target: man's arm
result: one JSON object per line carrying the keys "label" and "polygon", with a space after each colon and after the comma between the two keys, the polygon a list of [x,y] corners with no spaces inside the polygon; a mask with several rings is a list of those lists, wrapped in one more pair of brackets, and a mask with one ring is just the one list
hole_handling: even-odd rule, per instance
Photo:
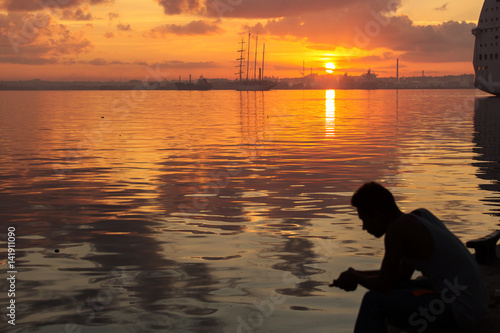
{"label": "man's arm", "polygon": [[370,290],[385,291],[391,290],[395,283],[400,279],[409,280],[413,273],[413,269],[403,262],[403,248],[404,230],[398,225],[388,231],[385,238],[385,252],[380,271],[358,271],[351,268],[340,275],[338,279],[331,284],[347,291],[356,290],[357,283]]}
{"label": "man's arm", "polygon": [[398,279],[399,275],[401,260],[402,259],[400,254],[396,252],[386,250],[382,264],[381,268],[378,274],[374,275],[367,275],[361,272],[354,270],[350,271],[353,276],[353,278],[357,283],[370,290],[373,290],[386,292],[392,289],[392,288]]}
{"label": "man's arm", "polygon": [[[414,272],[414,269],[410,266],[403,260],[402,260],[399,266],[398,272],[398,276],[397,280],[400,281],[406,281],[410,280]],[[380,270],[372,270],[368,271],[354,270],[359,274],[363,275],[366,277],[374,277],[380,274]]]}

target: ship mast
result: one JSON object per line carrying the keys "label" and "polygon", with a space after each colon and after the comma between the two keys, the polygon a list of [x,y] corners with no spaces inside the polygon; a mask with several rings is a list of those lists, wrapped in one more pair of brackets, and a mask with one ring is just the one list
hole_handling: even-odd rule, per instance
{"label": "ship mast", "polygon": [[248,38],[248,51],[247,68],[247,75],[246,79],[248,82],[249,78],[249,74],[250,58],[250,41],[251,33],[249,33]]}
{"label": "ship mast", "polygon": [[254,73],[254,81],[256,81],[257,62],[258,46],[258,34],[256,37],[256,45],[255,56]]}
{"label": "ship mast", "polygon": [[240,57],[236,60],[240,62],[240,64],[235,67],[239,67],[239,72],[235,74],[239,75],[239,78],[240,82],[242,81],[243,67],[243,61],[245,60],[244,55],[245,50],[244,49],[244,45],[245,43],[243,37],[242,40],[240,43],[241,44],[241,48],[238,52],[240,53]]}
{"label": "ship mast", "polygon": [[265,52],[265,44],[263,44],[263,52],[262,63],[262,67],[261,80],[264,80],[264,68]]}

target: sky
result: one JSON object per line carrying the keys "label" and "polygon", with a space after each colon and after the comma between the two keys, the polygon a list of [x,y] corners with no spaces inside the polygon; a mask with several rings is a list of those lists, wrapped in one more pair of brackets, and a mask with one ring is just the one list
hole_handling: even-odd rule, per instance
{"label": "sky", "polygon": [[182,76],[235,79],[241,42],[248,51],[248,33],[251,33],[250,60],[253,69],[258,34],[258,59],[257,68],[261,67],[263,43],[265,46],[265,76],[284,77],[302,77],[304,64],[307,73],[326,74],[325,64],[332,63],[336,66],[334,74],[360,75],[370,69],[381,77],[396,76],[396,59],[400,60],[400,76],[429,75],[453,75],[473,73],[472,60],[474,39],[470,30],[476,26],[483,0],[194,0],[0,0],[0,80],[25,80],[34,79],[72,81],[79,80],[142,80],[147,77],[175,80]]}

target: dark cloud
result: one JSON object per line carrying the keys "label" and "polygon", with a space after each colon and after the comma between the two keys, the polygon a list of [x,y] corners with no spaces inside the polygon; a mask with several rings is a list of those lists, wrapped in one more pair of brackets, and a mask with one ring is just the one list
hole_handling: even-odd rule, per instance
{"label": "dark cloud", "polygon": [[[228,18],[260,18],[268,21],[250,26],[243,26],[242,31],[269,35],[282,39],[308,42],[308,47],[317,49],[334,50],[339,46],[369,50],[385,48],[403,53],[408,59],[421,59],[425,61],[469,61],[473,40],[470,30],[474,25],[463,22],[447,22],[442,24],[421,26],[414,23],[409,17],[395,14],[401,4],[401,0],[314,0],[167,0],[156,0],[167,15],[190,14],[205,17]],[[206,33],[213,31],[203,29],[203,21],[194,21],[187,26],[167,25],[150,30],[149,36],[163,36],[170,34]],[[447,10],[448,2],[435,10]],[[197,22],[197,31],[193,22]]]}
{"label": "dark cloud", "polygon": [[403,53],[408,59],[426,61],[466,61],[470,60],[473,42],[471,30],[476,25],[469,23],[452,21],[434,25],[416,25],[408,16],[368,10],[361,6],[354,5],[342,11],[327,11],[320,13],[311,13],[268,20],[264,25],[258,24],[252,27],[245,26],[242,30],[256,29],[271,36],[289,40],[306,41],[309,48],[328,50],[333,50],[340,46],[348,49],[357,48],[367,50],[373,50],[379,48],[385,48]]}
{"label": "dark cloud", "polygon": [[117,25],[117,29],[121,31],[131,31],[132,29],[130,24],[126,24],[120,23]]}
{"label": "dark cloud", "polygon": [[440,11],[445,11],[449,8],[447,8],[449,4],[450,3],[446,3],[442,5],[442,6],[434,8],[435,10]]}
{"label": "dark cloud", "polygon": [[106,4],[114,2],[114,0],[0,0],[0,9],[6,10],[10,12],[29,12],[42,10],[47,9],[55,10],[69,8],[75,8],[79,7],[83,5],[93,5]]}
{"label": "dark cloud", "polygon": [[187,69],[194,68],[198,69],[209,68],[217,68],[222,66],[212,61],[202,62],[195,62],[173,61],[167,61],[159,64],[159,68],[176,69]]}
{"label": "dark cloud", "polygon": [[473,23],[450,21],[435,25],[415,25],[406,17],[399,17],[393,19],[387,30],[382,32],[380,38],[380,42],[373,44],[387,47],[393,50],[407,52],[402,56],[408,60],[438,62],[469,61],[473,50],[474,38],[470,31],[476,26]]}
{"label": "dark cloud", "polygon": [[152,29],[146,33],[146,37],[157,38],[164,38],[167,34],[184,35],[207,35],[219,33],[223,32],[223,29],[216,23],[209,23],[202,20],[196,20],[198,21],[193,21],[185,25],[169,24],[163,25]]}
{"label": "dark cloud", "polygon": [[389,60],[394,58],[394,54],[391,52],[386,52],[381,55],[374,55],[357,58],[356,60],[361,62],[368,63],[373,62],[377,62]]}
{"label": "dark cloud", "polygon": [[61,19],[64,20],[86,21],[90,21],[94,19],[93,14],[89,11],[88,7],[87,9],[82,8],[78,8],[76,9],[66,9],[62,10],[62,14]]}
{"label": "dark cloud", "polygon": [[87,64],[88,64],[96,66],[102,66],[117,65],[121,65],[128,64],[121,61],[115,60],[113,61],[107,60],[103,58],[96,58],[89,61],[81,61],[78,63]]}
{"label": "dark cloud", "polygon": [[352,0],[348,1],[342,0],[316,0],[314,1],[306,0],[202,0],[156,0],[167,15],[183,14],[184,13],[220,18],[224,17],[243,18],[275,18],[298,15],[313,12],[319,12],[327,10],[341,10],[355,4],[363,6],[369,10],[383,11],[395,11],[400,4],[400,0]]}
{"label": "dark cloud", "polygon": [[196,13],[198,14],[204,12],[207,5],[202,2],[204,1],[196,0],[158,0],[158,3],[163,7],[165,14],[170,15],[180,14],[185,13]]}
{"label": "dark cloud", "polygon": [[107,32],[104,34],[105,38],[111,39],[109,38],[114,38],[114,33],[112,32]]}
{"label": "dark cloud", "polygon": [[111,12],[107,14],[109,15],[108,16],[109,20],[113,20],[114,19],[119,18],[120,15],[117,13]]}

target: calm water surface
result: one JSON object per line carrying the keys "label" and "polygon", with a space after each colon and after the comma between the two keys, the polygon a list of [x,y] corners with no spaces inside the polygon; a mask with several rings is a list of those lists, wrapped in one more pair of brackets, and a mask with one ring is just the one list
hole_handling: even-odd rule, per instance
{"label": "calm water surface", "polygon": [[384,244],[362,231],[355,211],[350,206],[350,196],[364,181],[378,180],[393,190],[404,211],[426,206],[438,216],[465,242],[497,228],[500,211],[500,102],[472,90],[346,91],[317,91],[273,91],[264,93],[148,91],[140,92],[0,92],[0,242],[2,277],[7,277],[7,227],[16,227],[16,327],[6,323],[7,284],[2,282],[0,331],[27,332],[351,332],[364,289],[349,294],[326,285],[348,267],[378,269]]}

